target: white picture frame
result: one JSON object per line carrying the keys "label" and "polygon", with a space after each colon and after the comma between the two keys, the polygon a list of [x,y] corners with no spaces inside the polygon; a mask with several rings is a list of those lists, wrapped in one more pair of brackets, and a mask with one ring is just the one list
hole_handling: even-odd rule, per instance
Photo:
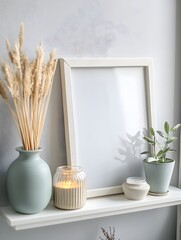
{"label": "white picture frame", "polygon": [[[124,99],[126,90],[133,85],[131,96],[135,94],[135,99],[128,104],[126,99],[120,102],[126,110],[131,104],[134,105],[136,101],[138,104],[134,106],[140,106],[143,101],[143,106],[139,107],[141,110],[137,115],[144,116],[146,126],[142,126],[147,128],[155,125],[154,122],[155,116],[152,80],[153,76],[153,66],[152,59],[118,59],[120,58],[111,59],[107,58],[103,59],[94,58],[90,59],[62,58],[60,62],[61,79],[63,100],[64,118],[66,144],[67,158],[67,165],[77,165],[82,166],[86,173],[90,170],[90,173],[87,177],[89,181],[91,177],[95,178],[93,171],[97,172],[97,169],[90,169],[93,164],[90,166],[90,157],[84,157],[90,155],[90,150],[92,155],[96,154],[95,145],[93,149],[88,149],[89,140],[91,145],[94,146],[94,140],[97,141],[97,136],[94,134],[90,141],[89,137],[94,131],[88,131],[87,139],[82,137],[84,135],[85,125],[91,123],[90,115],[91,116],[101,117],[98,120],[102,119],[102,115],[99,110],[103,108],[107,117],[107,110],[103,103],[99,102],[99,89],[104,100],[109,94],[111,98],[115,96],[114,90],[117,89],[116,85],[118,82],[118,89],[123,89],[122,96]],[[110,186],[108,182],[108,186],[88,186],[87,198],[113,194],[122,193],[121,183]],[[123,115],[118,114],[121,121],[121,115],[125,122],[132,118],[134,122],[135,114],[129,116],[129,112]],[[92,101],[96,94],[96,102],[94,102],[94,106],[98,104],[98,108],[92,109],[90,95],[92,94]],[[112,173],[115,170],[117,162],[113,164],[111,159],[110,169],[113,165]],[[96,183],[106,178],[105,175],[103,177],[99,176],[99,179],[95,179]],[[104,94],[104,87],[102,91],[102,87],[107,84],[106,94]],[[95,123],[95,132],[99,131],[99,127]],[[102,164],[102,171],[106,170],[106,165]],[[104,134],[106,128],[105,126],[100,134]],[[115,87],[112,89],[111,82],[114,82]],[[100,153],[98,149],[98,155],[104,154],[104,150]],[[119,106],[116,101],[113,101],[114,105]],[[119,112],[116,109],[113,116]],[[138,103],[136,98],[140,98]],[[86,109],[90,109],[90,114]],[[98,92],[95,94],[95,93],[94,88]],[[108,130],[109,136],[111,131]],[[95,163],[99,162],[98,158]],[[138,84],[134,83],[138,80]],[[97,122],[95,118],[93,122]],[[102,135],[100,139],[104,139]],[[124,84],[122,79],[125,79]],[[113,108],[110,106],[109,110]],[[105,132],[105,138],[107,137]]]}

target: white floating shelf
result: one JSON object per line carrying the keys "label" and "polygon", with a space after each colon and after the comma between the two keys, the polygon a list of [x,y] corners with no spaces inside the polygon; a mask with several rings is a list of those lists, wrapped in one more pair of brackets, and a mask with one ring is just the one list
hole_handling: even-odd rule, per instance
{"label": "white floating shelf", "polygon": [[15,230],[19,230],[39,227],[52,225],[72,222],[91,219],[122,214],[129,213],[146,210],[154,209],[164,207],[172,206],[181,204],[181,189],[174,187],[170,187],[169,195],[163,196],[153,196],[149,195],[143,200],[139,201],[127,200],[123,194],[108,196],[94,198],[88,199],[85,207],[81,209],[77,210],[69,210],[71,211],[64,210],[60,210],[55,208],[52,203],[44,210],[40,213],[31,215],[25,215],[16,213],[10,206],[2,207],[0,208],[0,212],[2,216],[10,226],[14,228]]}

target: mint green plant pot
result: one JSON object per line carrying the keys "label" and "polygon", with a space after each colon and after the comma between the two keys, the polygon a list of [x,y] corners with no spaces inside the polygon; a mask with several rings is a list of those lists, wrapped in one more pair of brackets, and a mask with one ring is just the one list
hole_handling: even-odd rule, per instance
{"label": "mint green plant pot", "polygon": [[175,162],[174,160],[170,162],[165,163],[149,162],[148,163],[146,159],[144,161],[143,159],[143,163],[145,174],[146,180],[147,182],[150,186],[150,193],[154,193],[160,195],[168,193],[169,189],[169,187],[173,171]]}
{"label": "mint green plant pot", "polygon": [[50,170],[48,165],[45,161],[41,159],[39,155],[42,149],[29,151],[24,150],[20,147],[16,149],[19,153],[18,157],[10,166],[7,173],[7,189],[9,201],[14,210],[20,213],[27,214],[32,214],[37,213],[44,209],[48,204],[50,200],[52,192],[52,178]]}

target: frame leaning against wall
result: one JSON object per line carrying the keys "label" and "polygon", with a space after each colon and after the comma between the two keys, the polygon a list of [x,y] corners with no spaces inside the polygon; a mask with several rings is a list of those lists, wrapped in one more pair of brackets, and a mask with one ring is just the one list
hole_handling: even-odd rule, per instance
{"label": "frame leaning against wall", "polygon": [[[126,149],[121,149],[117,146],[113,149],[107,152],[109,145],[105,139],[112,136],[112,127],[115,135],[117,134],[119,126],[114,120],[119,118],[120,124],[124,125],[125,132],[118,133],[121,143],[125,144],[125,136],[129,138],[129,142],[138,137],[138,134],[132,135],[128,133],[126,127],[128,124],[128,130],[133,127],[139,131],[141,127],[146,128],[154,125],[154,114],[153,91],[152,81],[153,73],[152,59],[107,59],[84,59],[66,58],[60,60],[62,90],[64,114],[65,134],[66,139],[67,165],[77,165],[82,166],[88,176],[88,180],[95,181],[92,186],[88,186],[88,190],[87,197],[93,197],[121,193],[122,189],[120,181],[113,179],[118,176],[117,165],[121,165],[123,178],[128,177],[130,173],[139,173],[129,170],[131,167],[136,168],[135,162],[130,163],[130,157],[129,153],[125,153],[124,160],[115,155],[114,149],[118,150],[122,155]],[[132,113],[128,111],[132,104],[134,105],[138,98],[140,98],[139,102],[135,105],[138,110],[138,114]],[[103,163],[103,158],[110,154],[114,158],[111,163]],[[102,167],[102,172],[98,174],[94,174],[99,166]],[[104,185],[108,177],[111,180],[105,187]],[[139,126],[136,116],[142,118]],[[107,172],[106,167],[111,169],[110,174]],[[113,143],[115,136],[114,136],[111,143],[114,147]],[[111,114],[113,117],[107,120]],[[100,139],[100,149],[98,143]],[[94,162],[94,156],[96,156],[96,160]],[[108,175],[100,176],[104,173]]]}

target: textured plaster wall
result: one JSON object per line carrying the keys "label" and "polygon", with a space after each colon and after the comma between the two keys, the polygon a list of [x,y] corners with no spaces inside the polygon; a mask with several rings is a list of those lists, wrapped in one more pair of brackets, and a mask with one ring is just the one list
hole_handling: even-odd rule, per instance
{"label": "textured plaster wall", "polygon": [[[21,20],[25,25],[25,49],[30,58],[34,56],[34,51],[37,44],[42,40],[47,51],[55,47],[57,51],[57,57],[152,57],[154,62],[155,108],[157,116],[158,127],[162,126],[164,119],[174,123],[180,121],[180,57],[180,9],[180,1],[172,0],[126,0],[50,0],[39,0],[35,1],[25,0],[0,0],[0,57],[6,58],[4,41],[7,36],[12,44],[16,38]],[[97,239],[100,234],[100,227],[115,226],[117,235],[122,240],[138,239],[143,240],[174,240],[176,227],[176,207],[162,209],[99,219],[30,230],[25,230],[17,232],[13,230],[0,218],[0,240],[29,240],[34,239],[89,240]],[[51,165],[52,175],[58,165],[65,163],[66,159],[63,124],[61,90],[59,76],[59,70],[57,68],[50,105],[41,145],[44,149],[43,158]],[[6,172],[9,165],[17,155],[15,149],[20,143],[14,124],[4,103],[0,98],[0,206],[8,204],[6,192]],[[177,163],[172,181],[176,186],[178,175],[178,165]],[[174,157],[178,160],[178,154]]]}

